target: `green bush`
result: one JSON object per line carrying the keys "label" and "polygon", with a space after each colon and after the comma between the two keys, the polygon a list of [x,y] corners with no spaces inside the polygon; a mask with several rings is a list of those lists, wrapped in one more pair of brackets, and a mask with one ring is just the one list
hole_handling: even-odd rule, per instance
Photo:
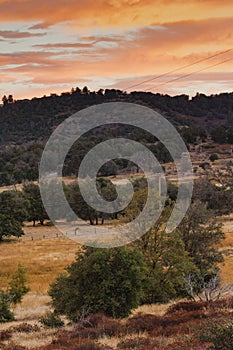
{"label": "green bush", "polygon": [[212,345],[210,349],[217,350],[232,350],[233,348],[233,320],[229,322],[221,324],[211,324],[201,331],[200,338],[201,342],[208,342],[212,343]]}
{"label": "green bush", "polygon": [[0,289],[0,323],[3,322],[8,322],[14,320],[14,315],[11,311],[10,309],[11,305],[16,305],[14,304],[20,303],[23,297],[29,290],[29,289],[26,284],[27,281],[25,268],[19,264],[17,269],[13,275],[9,283],[9,287],[7,291],[4,291]]}
{"label": "green bush", "polygon": [[29,292],[30,289],[27,285],[27,280],[26,271],[24,267],[19,264],[16,271],[13,274],[9,283],[9,288],[10,286],[8,293],[10,297],[10,301],[14,304],[20,303],[21,302],[24,295]]}
{"label": "green bush", "polygon": [[88,248],[83,252],[79,254],[76,261],[70,265],[67,269],[68,274],[60,275],[52,285],[49,293],[52,298],[52,303],[54,308],[58,313],[67,315],[71,320],[76,321],[80,310],[85,310],[85,315],[93,313],[101,312],[111,317],[121,318],[129,315],[132,309],[139,305],[142,294],[145,267],[142,255],[137,249],[126,247],[120,248],[104,249]]}
{"label": "green bush", "polygon": [[10,309],[10,306],[9,297],[7,293],[1,290],[0,291],[0,323],[5,322],[13,321],[14,320],[14,316]]}
{"label": "green bush", "polygon": [[47,312],[46,314],[39,319],[40,323],[41,323],[45,326],[49,328],[59,328],[65,325],[64,324],[64,323],[58,315],[54,312]]}

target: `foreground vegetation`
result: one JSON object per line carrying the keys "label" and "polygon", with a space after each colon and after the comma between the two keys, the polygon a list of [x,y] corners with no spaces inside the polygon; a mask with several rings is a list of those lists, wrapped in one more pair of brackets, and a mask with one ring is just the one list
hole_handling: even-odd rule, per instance
{"label": "foreground vegetation", "polygon": [[[211,303],[205,302],[180,302],[171,306],[166,308],[164,313],[160,314],[143,312],[135,314],[129,318],[120,321],[112,318],[107,317],[103,314],[94,314],[83,318],[73,326],[69,327],[62,327],[58,330],[48,331],[46,340],[44,340],[44,345],[36,345],[36,342],[33,343],[33,337],[40,342],[40,333],[45,335],[45,331],[41,324],[35,323],[23,323],[19,325],[14,325],[5,330],[0,331],[0,345],[2,350],[27,350],[31,349],[38,350],[107,350],[124,349],[128,350],[132,349],[149,350],[208,350],[212,349],[221,350],[231,350],[233,345],[232,332],[233,308],[233,302],[232,298],[226,298]],[[20,335],[15,343],[14,333]]]}
{"label": "foreground vegetation", "polygon": [[[2,280],[6,287],[10,276],[15,269],[18,262],[24,265],[27,271],[29,285],[31,290],[24,298],[22,304],[15,308],[16,321],[12,323],[5,323],[0,328],[1,349],[13,350],[36,349],[44,350],[51,349],[61,350],[92,349],[134,349],[175,349],[208,349],[207,345],[199,341],[198,334],[202,332],[206,337],[206,331],[212,328],[216,334],[213,322],[224,326],[230,324],[232,315],[232,308],[230,300],[226,303],[222,302],[201,303],[197,302],[190,304],[191,312],[179,310],[168,316],[167,309],[170,304],[158,304],[141,306],[133,314],[142,313],[140,317],[132,318],[137,326],[129,328],[124,332],[117,330],[117,323],[120,327],[129,321],[122,320],[109,323],[109,319],[102,315],[98,317],[99,321],[92,326],[89,322],[93,316],[87,316],[78,323],[74,327],[66,326],[59,331],[42,326],[38,321],[50,309],[48,304],[50,300],[46,295],[50,283],[59,272],[63,272],[65,267],[73,261],[78,248],[75,243],[67,245],[69,240],[62,238],[56,238],[56,227],[39,227],[25,226],[26,235],[21,242],[10,243],[5,242],[0,245],[1,259],[1,272]],[[224,283],[232,281],[231,277],[233,260],[230,254],[232,243],[232,234],[228,233],[221,248],[227,261],[226,265],[221,267],[221,276]],[[43,233],[55,237],[42,239]],[[39,240],[31,241],[31,235]],[[113,323],[116,331],[109,328]],[[210,309],[212,304],[216,304],[216,308]],[[160,327],[154,320],[161,322]],[[225,334],[223,338],[229,341]],[[228,232],[229,222],[226,227]],[[198,304],[202,310],[200,313]],[[150,328],[148,332],[147,324]],[[230,348],[221,348],[230,350]]]}

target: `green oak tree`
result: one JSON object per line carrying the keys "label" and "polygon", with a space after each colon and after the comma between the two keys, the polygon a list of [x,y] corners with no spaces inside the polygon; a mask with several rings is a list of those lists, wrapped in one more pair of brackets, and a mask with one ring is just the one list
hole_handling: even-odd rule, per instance
{"label": "green oak tree", "polygon": [[52,284],[49,294],[52,298],[52,304],[56,312],[67,315],[71,320],[76,321],[80,311],[84,309],[90,313],[102,312],[109,316],[119,318],[128,316],[133,308],[135,308],[139,305],[143,292],[143,283],[145,276],[145,266],[142,255],[137,249],[128,247],[107,249],[87,248],[77,256],[76,261],[71,264],[67,269],[67,274],[60,275]]}
{"label": "green oak tree", "polygon": [[22,229],[23,223],[27,218],[27,203],[21,191],[5,191],[0,194],[0,242],[5,237],[10,236],[14,236],[19,237],[24,234]]}

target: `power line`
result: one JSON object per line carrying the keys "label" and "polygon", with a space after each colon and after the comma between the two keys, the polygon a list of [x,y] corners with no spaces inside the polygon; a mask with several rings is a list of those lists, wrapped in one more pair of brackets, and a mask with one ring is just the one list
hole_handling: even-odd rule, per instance
{"label": "power line", "polygon": [[233,50],[233,48],[230,49],[226,50],[225,50],[218,53],[210,56],[206,58],[198,60],[192,63],[186,65],[164,73],[160,75],[158,75],[148,79],[136,84],[134,84],[125,88],[124,90],[127,90],[144,84],[168,75],[181,70],[192,66],[197,64],[208,60],[218,56],[229,52]]}
{"label": "power line", "polygon": [[228,59],[225,60],[209,66],[207,66],[199,70],[189,73],[186,74],[181,76],[167,81],[163,83],[161,83],[148,89],[149,90],[162,86],[163,86],[169,83],[185,78],[193,75],[206,70],[210,68],[215,67],[229,61],[233,60],[233,56],[232,58]]}

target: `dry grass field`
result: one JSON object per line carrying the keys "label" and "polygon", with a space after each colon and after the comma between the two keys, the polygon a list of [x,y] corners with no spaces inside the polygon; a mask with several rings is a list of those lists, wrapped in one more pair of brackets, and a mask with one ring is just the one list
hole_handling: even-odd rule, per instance
{"label": "dry grass field", "polygon": [[223,225],[223,229],[225,233],[226,237],[224,241],[222,242],[222,246],[220,249],[223,251],[224,255],[224,263],[221,267],[221,271],[222,285],[226,284],[233,283],[233,216],[232,214],[229,216],[221,218]]}
{"label": "dry grass field", "polygon": [[[54,280],[58,273],[64,271],[64,268],[75,259],[75,255],[80,248],[78,244],[62,235],[55,226],[42,226],[32,227],[32,225],[28,225],[24,227],[25,235],[20,240],[16,239],[5,241],[0,244],[0,258],[1,268],[0,275],[2,287],[6,287],[11,275],[16,269],[19,262],[26,268],[29,281],[29,285],[32,293],[40,293],[45,294],[49,288],[49,284]],[[221,248],[223,250],[225,258],[225,263],[221,266],[223,283],[233,282],[233,216],[223,218],[223,228],[226,234],[226,238],[223,242]]]}
{"label": "dry grass field", "polygon": [[8,281],[13,271],[16,270],[18,264],[20,263],[26,268],[29,281],[29,285],[32,292],[41,293],[46,293],[51,282],[56,277],[58,273],[63,271],[65,267],[75,259],[75,254],[79,248],[78,244],[59,234],[58,230],[54,226],[36,227],[26,226],[24,229],[25,235],[21,240],[17,239],[3,242],[0,244],[1,282],[2,287],[6,287]]}
{"label": "dry grass field", "polygon": [[0,331],[8,329],[12,327],[19,327],[26,322],[27,324],[40,326],[40,330],[28,333],[24,333],[16,331],[10,341],[16,344],[30,348],[34,348],[36,346],[49,344],[53,339],[55,331],[42,328],[38,321],[40,317],[46,313],[50,308],[49,304],[50,298],[47,294],[50,284],[56,277],[59,273],[63,272],[65,267],[73,261],[79,248],[78,244],[72,241],[60,234],[56,227],[52,226],[40,226],[34,227],[28,225],[24,227],[25,235],[20,240],[16,239],[5,241],[0,244],[0,262],[1,266],[0,277],[0,286],[3,288],[7,287],[8,282],[12,274],[16,269],[19,263],[23,265],[26,269],[30,291],[23,299],[22,303],[16,306],[14,310],[15,318],[14,322],[0,324]]}

